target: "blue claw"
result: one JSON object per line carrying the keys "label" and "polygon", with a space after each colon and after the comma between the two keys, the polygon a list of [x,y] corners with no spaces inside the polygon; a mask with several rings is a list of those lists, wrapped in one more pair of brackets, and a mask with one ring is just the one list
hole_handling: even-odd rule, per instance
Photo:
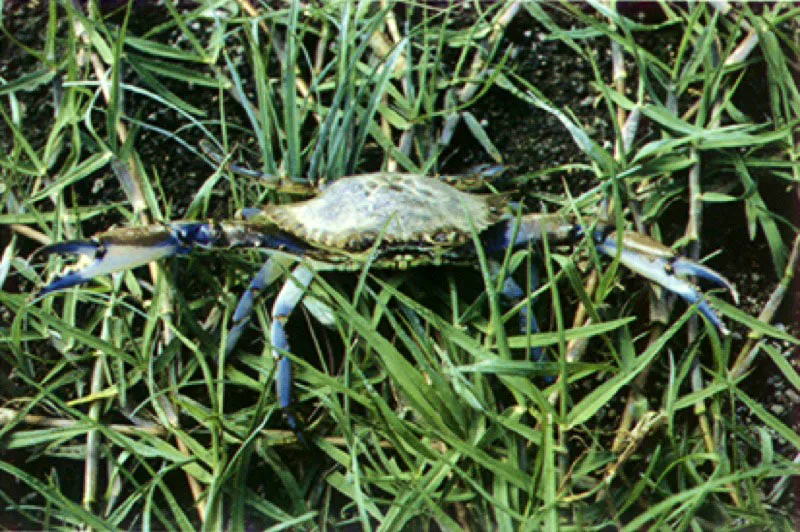
{"label": "blue claw", "polygon": [[89,240],[68,241],[47,246],[41,251],[48,254],[71,255],[81,255],[91,260],[88,266],[67,274],[44,287],[35,297],[39,297],[86,282],[97,276],[131,269],[169,256],[188,253],[194,247],[212,247],[221,238],[218,228],[213,224],[201,222],[174,222],[168,224],[116,229],[98,235]]}
{"label": "blue claw", "polygon": [[73,272],[75,273],[68,274],[56,279],[40,290],[35,294],[34,299],[37,300],[54,292],[61,291],[86,282],[92,278],[90,277],[86,277],[79,272]]}
{"label": "blue claw", "polygon": [[[79,255],[93,257],[96,255],[101,246],[98,242],[74,240],[62,242],[45,246],[37,252],[46,255],[56,254],[61,255]],[[88,281],[91,277],[87,277],[84,271],[76,271],[56,279],[42,289],[34,296],[36,300],[51,293],[72,287]]]}
{"label": "blue claw", "polygon": [[[291,360],[283,354],[277,356],[276,382],[275,383],[278,400],[280,407],[285,410],[291,406],[292,400],[292,367]],[[283,325],[279,320],[275,320],[272,325],[271,330],[271,338],[273,342],[273,349],[276,353],[281,352],[286,352],[289,348],[288,339]]]}
{"label": "blue claw", "polygon": [[71,255],[81,255],[91,260],[88,266],[58,278],[40,290],[36,297],[40,297],[87,282],[96,276],[130,269],[183,251],[183,244],[168,229],[158,226],[154,228],[125,229],[107,233],[86,241],[69,241],[47,246],[41,251],[48,254]]}
{"label": "blue claw", "polygon": [[701,264],[695,262],[684,257],[677,257],[671,263],[674,273],[681,276],[695,276],[706,280],[716,285],[724,288],[730,293],[733,300],[738,306],[739,300],[738,293],[734,285],[726,278],[721,275],[717,272]]}
{"label": "blue claw", "polygon": [[738,303],[738,295],[732,283],[718,273],[705,266],[686,258],[675,255],[672,250],[646,236],[635,233],[627,233],[623,241],[624,247],[618,252],[616,232],[603,236],[597,235],[597,250],[612,258],[619,256],[620,263],[636,273],[656,283],[682,298],[690,304],[697,304],[699,312],[708,319],[721,334],[730,335],[729,331],[707,300],[704,301],[702,292],[686,279],[686,276],[696,276],[726,288]]}

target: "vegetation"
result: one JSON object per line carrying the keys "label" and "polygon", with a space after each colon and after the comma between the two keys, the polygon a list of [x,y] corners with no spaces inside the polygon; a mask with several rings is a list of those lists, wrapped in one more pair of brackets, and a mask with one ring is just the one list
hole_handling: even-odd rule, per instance
{"label": "vegetation", "polygon": [[[264,2],[213,0],[194,5],[52,1],[47,9],[7,1],[0,23],[0,194],[0,358],[2,385],[0,483],[5,526],[194,529],[381,527],[385,529],[624,529],[795,528],[793,493],[800,439],[794,425],[800,381],[790,354],[798,343],[796,325],[774,326],[797,264],[797,230],[790,211],[799,178],[798,8],[792,4],[730,7],[724,2],[618,8],[609,3],[461,2]],[[533,209],[605,217],[654,237],[719,270],[739,285],[741,305],[708,295],[735,335],[722,337],[681,302],[674,304],[581,241],[573,249],[535,248],[509,252],[498,275],[455,268],[322,275],[313,286],[314,312],[332,311],[335,327],[324,328],[298,311],[290,324],[299,415],[307,423],[307,449],[286,429],[273,395],[268,306],[262,306],[235,355],[225,359],[222,348],[235,303],[264,258],[257,252],[203,252],[166,261],[35,301],[30,295],[66,266],[62,259],[33,254],[40,244],[87,236],[113,225],[132,226],[179,218],[229,218],[242,207],[293,200],[263,180],[242,177],[206,158],[197,146],[202,139],[216,146],[231,162],[317,184],[364,171],[462,174],[478,163],[505,163],[508,172],[493,185]],[[507,275],[530,288],[530,297],[508,309],[497,293]],[[515,323],[524,308],[533,308],[543,332],[518,331]],[[531,347],[544,347],[547,363],[533,361]],[[542,286],[534,287],[530,264],[540,267]]]}

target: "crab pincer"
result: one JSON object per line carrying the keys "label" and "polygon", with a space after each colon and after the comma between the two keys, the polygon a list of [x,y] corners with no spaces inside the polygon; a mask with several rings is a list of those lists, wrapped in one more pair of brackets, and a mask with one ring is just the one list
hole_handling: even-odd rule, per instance
{"label": "crab pincer", "polygon": [[698,288],[687,277],[698,277],[727,290],[737,305],[739,300],[735,286],[726,278],[710,268],[675,253],[672,249],[645,235],[629,232],[625,233],[622,240],[623,245],[621,250],[617,249],[619,240],[616,231],[603,235],[598,234],[596,244],[598,251],[610,257],[619,256],[620,263],[632,271],[663,287],[670,292],[682,298],[690,305],[696,304],[700,313],[722,334],[727,336],[731,333]]}
{"label": "crab pincer", "polygon": [[195,222],[190,222],[111,230],[97,235],[88,240],[75,240],[56,243],[45,246],[38,252],[43,254],[78,255],[88,260],[88,265],[73,271],[51,282],[39,291],[37,298],[84,283],[97,276],[131,269],[170,256],[189,252],[193,247],[192,243],[202,241],[201,234],[206,224]]}

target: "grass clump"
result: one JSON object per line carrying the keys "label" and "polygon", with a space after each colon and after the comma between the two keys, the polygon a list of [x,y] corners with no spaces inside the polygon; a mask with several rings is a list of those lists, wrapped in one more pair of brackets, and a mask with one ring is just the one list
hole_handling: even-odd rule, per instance
{"label": "grass clump", "polygon": [[[348,2],[251,4],[245,0],[156,7],[51,2],[43,13],[7,2],[2,24],[6,54],[0,61],[0,235],[0,359],[3,368],[0,485],[6,526],[187,529],[255,526],[296,527],[551,529],[754,527],[791,530],[796,524],[792,486],[800,443],[792,415],[800,382],[791,357],[799,331],[779,313],[797,267],[796,219],[791,219],[798,176],[797,9],[789,5],[741,6],[648,4],[634,8],[603,4]],[[311,447],[299,447],[275,405],[268,340],[269,312],[259,306],[252,326],[234,357],[221,356],[236,300],[264,259],[258,252],[205,252],[113,276],[34,302],[30,295],[65,263],[31,254],[39,244],[89,236],[112,225],[135,226],[176,219],[231,218],[240,208],[293,200],[263,180],[232,174],[228,162],[247,166],[305,188],[370,170],[457,175],[477,163],[503,163],[511,168],[495,185],[531,210],[566,211],[586,220],[599,216],[656,238],[728,275],[743,294],[739,307],[710,294],[735,336],[722,338],[682,303],[674,305],[583,242],[570,249],[541,248],[508,251],[497,273],[481,258],[476,271],[453,268],[319,275],[306,298],[307,316],[329,315],[329,329],[297,312],[290,324],[300,413],[307,422]],[[509,309],[498,296],[504,280],[511,275],[532,294]],[[544,332],[517,331],[522,311],[536,314]],[[201,140],[227,156],[222,165],[202,154]],[[535,362],[528,353],[543,347],[548,362]],[[542,272],[541,286],[533,286],[532,263]]]}

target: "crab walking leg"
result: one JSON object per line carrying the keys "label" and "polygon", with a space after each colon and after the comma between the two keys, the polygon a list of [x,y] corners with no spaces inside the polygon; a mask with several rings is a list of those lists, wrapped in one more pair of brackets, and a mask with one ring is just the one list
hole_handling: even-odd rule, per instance
{"label": "crab walking leg", "polygon": [[313,273],[309,268],[301,264],[292,271],[291,278],[287,280],[275,300],[272,310],[272,322],[270,336],[273,356],[277,362],[275,379],[277,396],[279,405],[284,412],[289,426],[295,433],[299,433],[299,424],[290,410],[292,399],[292,371],[291,360],[285,355],[290,349],[285,327],[287,321],[292,312],[303,297],[313,278]]}
{"label": "crab walking leg", "polygon": [[[275,257],[269,257],[248,285],[247,289],[242,295],[238,302],[232,318],[233,324],[228,333],[225,349],[226,357],[232,352],[249,323],[257,297],[264,290],[272,283],[280,272],[285,271],[282,263],[279,268]],[[261,209],[255,208],[246,208],[239,211],[239,216],[248,221],[255,218],[261,213]]]}
{"label": "crab walking leg", "polygon": [[237,306],[232,317],[232,326],[228,332],[225,349],[226,358],[232,352],[250,321],[254,306],[259,293],[266,289],[272,283],[275,270],[275,261],[270,257],[265,262],[249,284],[247,289],[238,301]]}
{"label": "crab walking leg", "polygon": [[[528,312],[535,305],[536,299],[531,297],[531,304],[521,307],[518,318],[518,325],[520,334],[539,333],[540,329],[534,312]],[[509,276],[504,281],[501,293],[506,300],[509,306],[513,307],[520,303],[525,297],[526,293],[518,283],[513,278]],[[534,291],[538,286],[538,270],[535,264],[531,263],[529,271],[530,273],[531,287]],[[543,349],[539,346],[530,348],[530,354],[533,361],[541,361],[543,357]],[[490,261],[493,275],[497,275],[501,266],[494,260]]]}

